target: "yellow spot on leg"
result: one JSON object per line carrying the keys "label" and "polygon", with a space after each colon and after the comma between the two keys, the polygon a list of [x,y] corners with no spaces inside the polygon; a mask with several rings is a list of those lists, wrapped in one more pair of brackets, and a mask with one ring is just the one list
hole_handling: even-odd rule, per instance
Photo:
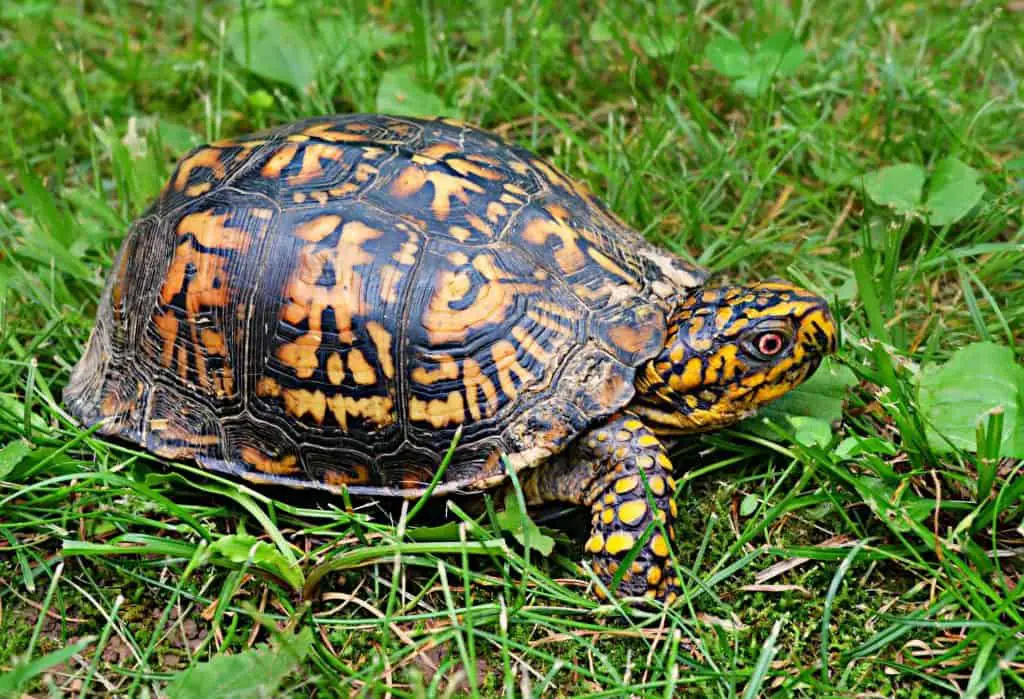
{"label": "yellow spot on leg", "polygon": [[617,555],[632,548],[635,542],[634,538],[630,533],[624,532],[615,532],[609,536],[605,544],[605,550],[608,554]]}
{"label": "yellow spot on leg", "polygon": [[630,492],[638,485],[640,479],[636,476],[628,476],[618,480],[615,484],[614,488],[616,493],[623,494]]}
{"label": "yellow spot on leg", "polygon": [[620,506],[618,510],[619,519],[625,524],[632,525],[640,521],[645,515],[647,511],[647,506],[645,502],[641,500],[632,500]]}
{"label": "yellow spot on leg", "polygon": [[668,545],[664,537],[660,534],[656,534],[652,539],[650,544],[651,550],[655,555],[663,558],[668,556],[669,552]]}

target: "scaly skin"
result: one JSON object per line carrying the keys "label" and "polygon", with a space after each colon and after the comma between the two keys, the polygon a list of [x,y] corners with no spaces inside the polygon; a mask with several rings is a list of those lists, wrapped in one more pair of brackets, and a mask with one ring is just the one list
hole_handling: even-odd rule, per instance
{"label": "scaly skin", "polygon": [[616,591],[621,596],[654,598],[670,604],[678,595],[678,581],[669,565],[669,544],[662,532],[672,539],[677,508],[673,499],[672,465],[659,434],[672,438],[729,426],[802,383],[817,367],[823,357],[836,350],[837,332],[825,300],[780,281],[750,286],[707,289],[686,299],[672,316],[665,349],[638,372],[637,394],[629,409],[583,435],[559,465],[533,471],[523,483],[528,502],[563,501],[589,506],[592,511],[592,534],[584,548],[592,557],[592,567],[609,589],[625,558],[635,554]]}

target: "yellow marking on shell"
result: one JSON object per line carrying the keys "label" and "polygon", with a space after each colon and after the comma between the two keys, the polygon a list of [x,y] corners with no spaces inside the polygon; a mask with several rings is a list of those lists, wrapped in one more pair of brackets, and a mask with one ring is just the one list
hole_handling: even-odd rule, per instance
{"label": "yellow marking on shell", "polygon": [[579,236],[576,231],[565,223],[565,219],[555,214],[561,207],[556,208],[556,205],[548,205],[547,210],[554,216],[554,220],[545,218],[538,218],[529,222],[522,231],[522,236],[525,241],[533,245],[542,246],[547,244],[547,240],[554,235],[559,241],[561,246],[553,252],[554,257],[562,272],[566,274],[572,274],[582,269],[586,263],[584,255],[577,242]]}
{"label": "yellow marking on shell", "polygon": [[323,191],[311,191],[309,194],[310,198],[316,201],[322,206],[326,205],[329,198],[327,192]]}
{"label": "yellow marking on shell", "polygon": [[[350,131],[333,131],[331,127],[335,125],[331,123],[325,123],[309,127],[302,132],[308,136],[332,142],[365,142],[370,140],[370,136],[362,133],[353,133]],[[359,125],[351,124],[347,124],[345,128],[354,130],[353,127]]]}
{"label": "yellow marking on shell", "polygon": [[615,511],[612,509],[606,509],[602,514],[602,520],[604,524],[613,524],[615,516]]}
{"label": "yellow marking on shell", "polygon": [[437,344],[463,341],[471,328],[502,319],[519,293],[536,293],[541,288],[534,284],[512,281],[495,266],[489,255],[477,255],[472,265],[488,280],[480,286],[473,302],[464,308],[452,309],[451,305],[462,300],[472,290],[472,281],[467,273],[444,270],[438,273],[434,292],[422,316],[422,323],[432,343]]}
{"label": "yellow marking on shell", "polygon": [[360,163],[355,167],[354,177],[355,181],[361,183],[366,183],[375,175],[379,172],[378,168],[373,166],[368,163]]}
{"label": "yellow marking on shell", "polygon": [[605,505],[613,505],[617,500],[617,496],[613,493],[607,493],[604,497],[603,501]]}
{"label": "yellow marking on shell", "polygon": [[281,387],[279,383],[273,379],[268,377],[261,377],[258,381],[256,387],[256,394],[259,396],[264,396],[279,397],[281,394]]}
{"label": "yellow marking on shell", "polygon": [[488,204],[486,211],[486,216],[491,223],[497,223],[500,219],[508,214],[508,211],[504,205],[497,201],[493,201]]}
{"label": "yellow marking on shell", "polygon": [[648,483],[651,492],[655,495],[660,496],[665,494],[665,481],[663,477],[659,475],[656,475],[649,478]]}
{"label": "yellow marking on shell", "polygon": [[[299,263],[285,286],[284,295],[287,300],[280,313],[281,319],[296,326],[306,319],[311,333],[320,331],[323,310],[329,308],[333,309],[337,335],[342,343],[351,344],[354,340],[352,329],[353,318],[366,314],[366,302],[363,296],[363,274],[355,268],[373,261],[373,254],[363,249],[363,243],[383,236],[382,232],[357,221],[351,221],[343,225],[337,244],[332,248],[317,248],[316,243],[304,246],[299,255]],[[324,269],[328,264],[334,269],[335,281],[334,286],[326,287],[317,284]]]}
{"label": "yellow marking on shell", "polygon": [[675,500],[669,500],[669,506],[670,514],[674,520],[678,515],[678,506]]}
{"label": "yellow marking on shell", "polygon": [[635,419],[627,419],[623,424],[626,429],[634,431],[638,430],[644,427],[644,423],[642,421]]}
{"label": "yellow marking on shell", "polygon": [[646,514],[647,510],[647,504],[642,500],[632,500],[621,505],[618,509],[618,517],[624,524],[631,525],[635,524],[641,520]]}
{"label": "yellow marking on shell", "polygon": [[604,442],[608,440],[609,436],[608,432],[602,430],[596,433],[596,438],[598,442]]}
{"label": "yellow marking on shell", "polygon": [[514,338],[522,349],[539,363],[543,365],[550,361],[553,356],[527,331],[518,325],[511,328],[511,333]]}
{"label": "yellow marking on shell", "polygon": [[211,190],[213,185],[210,181],[205,181],[186,187],[185,194],[190,197],[195,197],[205,193]]}
{"label": "yellow marking on shell", "polygon": [[305,184],[325,174],[320,161],[324,159],[335,161],[341,160],[345,152],[337,146],[321,143],[313,143],[306,146],[303,151],[302,162],[299,172],[289,177],[287,182],[291,185]]}
{"label": "yellow marking on shell", "polygon": [[394,423],[393,402],[390,396],[374,396],[363,398],[357,398],[341,395],[336,395],[326,398],[327,407],[332,411],[336,420],[342,428],[347,430],[349,417],[362,418],[379,428],[385,427]]}
{"label": "yellow marking on shell", "polygon": [[330,469],[325,471],[323,475],[324,482],[329,485],[341,487],[342,486],[368,484],[370,481],[370,470],[366,465],[358,464],[347,467],[354,473],[348,474],[336,469]]}
{"label": "yellow marking on shell", "polygon": [[449,229],[449,234],[460,242],[464,242],[472,237],[472,232],[466,228],[461,226],[451,226]]}
{"label": "yellow marking on shell", "polygon": [[379,272],[379,299],[388,305],[399,302],[399,285],[404,275],[403,271],[396,267],[391,265],[384,265]]}
{"label": "yellow marking on shell", "polygon": [[218,180],[223,179],[226,173],[224,165],[221,159],[222,151],[214,148],[204,148],[181,161],[178,167],[178,171],[174,186],[177,191],[184,191],[193,170],[200,168],[210,169],[214,178]]}
{"label": "yellow marking on shell", "polygon": [[290,142],[299,143],[304,143],[310,140],[309,136],[302,134],[292,134],[286,137],[286,141]]}
{"label": "yellow marking on shell", "polygon": [[360,188],[358,184],[351,182],[345,182],[336,187],[332,188],[328,190],[329,194],[334,197],[341,197],[352,193],[356,191]]}
{"label": "yellow marking on shell", "polygon": [[657,587],[662,578],[662,571],[660,566],[654,565],[649,568],[646,577],[648,584],[653,587]]}
{"label": "yellow marking on shell", "polygon": [[322,424],[326,410],[326,397],[321,390],[312,391],[305,389],[284,389],[282,394],[286,410],[298,420],[309,414],[317,424]]}
{"label": "yellow marking on shell", "polygon": [[519,206],[523,204],[523,202],[510,194],[504,193],[499,197],[499,201],[504,204],[507,204],[513,206]]}
{"label": "yellow marking on shell", "polygon": [[412,380],[417,384],[428,385],[444,380],[453,380],[459,377],[459,367],[457,362],[449,355],[439,355],[433,358],[437,365],[437,369],[427,369],[423,367],[415,367],[411,373]]}
{"label": "yellow marking on shell", "polygon": [[684,356],[684,348],[682,344],[675,344],[670,352],[669,358],[673,364],[678,364],[682,363]]}
{"label": "yellow marking on shell", "polygon": [[459,148],[455,144],[444,142],[437,142],[426,147],[418,153],[413,154],[412,159],[416,163],[424,165],[432,165],[436,163],[447,155],[458,152]]}
{"label": "yellow marking on shell", "polygon": [[513,373],[518,379],[521,387],[527,387],[535,381],[534,375],[518,362],[516,346],[506,340],[499,340],[492,345],[491,351],[495,369],[502,390],[509,399],[513,399],[518,395],[518,390],[512,378]]}
{"label": "yellow marking on shell", "polygon": [[667,557],[669,554],[669,550],[667,542],[662,534],[655,534],[652,538],[650,544],[651,551],[657,556],[662,557]]}
{"label": "yellow marking on shell", "polygon": [[635,542],[633,535],[627,532],[615,532],[608,537],[605,544],[605,550],[608,554],[615,555],[619,554],[632,548]]}
{"label": "yellow marking on shell", "polygon": [[636,285],[637,281],[635,277],[613,261],[612,259],[594,247],[589,247],[587,253],[599,266],[616,277],[632,285]]}
{"label": "yellow marking on shell", "polygon": [[609,338],[616,347],[628,353],[635,353],[648,347],[654,337],[659,331],[658,323],[643,322],[639,326],[623,324],[612,327],[608,331]]}
{"label": "yellow marking on shell", "polygon": [[298,378],[310,378],[319,366],[319,360],[317,355],[322,339],[321,331],[317,330],[306,333],[294,341],[280,345],[276,351],[276,355],[280,362],[294,370]]}
{"label": "yellow marking on shell", "polygon": [[[470,413],[474,420],[479,420],[484,415],[490,417],[497,411],[499,404],[496,388],[489,378],[483,373],[478,363],[470,358],[463,361],[463,383],[466,395],[466,399]],[[484,392],[485,402],[485,409],[482,413],[478,401],[478,390]]]}
{"label": "yellow marking on shell", "polygon": [[326,371],[329,381],[335,385],[339,385],[343,382],[345,373],[343,361],[339,353],[333,351],[328,357],[326,364]]}
{"label": "yellow marking on shell", "polygon": [[466,221],[476,230],[488,238],[494,238],[494,231],[484,220],[472,213],[466,213]]}
{"label": "yellow marking on shell", "polygon": [[428,182],[433,185],[433,196],[431,211],[438,220],[445,220],[449,215],[453,198],[467,205],[469,201],[469,193],[483,193],[484,189],[472,181],[459,176],[436,170],[427,171],[415,164],[404,169],[392,183],[390,192],[396,197],[407,198],[419,192]]}
{"label": "yellow marking on shell", "polygon": [[619,494],[624,494],[633,491],[639,483],[639,477],[634,475],[630,475],[616,481],[614,488],[615,492]]}
{"label": "yellow marking on shell", "polygon": [[342,220],[340,216],[336,215],[323,215],[306,222],[295,227],[294,234],[299,238],[308,242],[315,243],[322,240],[335,231]]}
{"label": "yellow marking on shell", "polygon": [[302,192],[295,192],[292,196],[293,203],[300,204],[306,201],[307,197],[306,193]]}
{"label": "yellow marking on shell", "polygon": [[722,306],[715,312],[715,318],[716,326],[720,329],[724,329],[730,322],[733,316],[733,309],[729,306]]}
{"label": "yellow marking on shell", "polygon": [[483,165],[459,158],[449,158],[445,160],[445,164],[455,170],[461,175],[465,176],[474,175],[492,181],[499,180],[503,178],[502,174]]}
{"label": "yellow marking on shell", "polygon": [[642,470],[648,470],[652,468],[654,464],[654,458],[646,454],[642,454],[635,457],[635,462],[637,467]]}
{"label": "yellow marking on shell", "polygon": [[372,365],[368,363],[360,349],[352,348],[348,354],[348,368],[352,375],[355,382],[360,385],[369,385],[374,384],[377,380],[376,373]]}
{"label": "yellow marking on shell", "polygon": [[604,547],[604,538],[600,533],[596,533],[588,539],[585,545],[585,550],[590,553],[595,554],[600,553]]}
{"label": "yellow marking on shell", "polygon": [[243,461],[262,473],[273,475],[289,475],[298,472],[296,456],[290,454],[279,458],[270,457],[259,450],[250,446],[241,446],[240,455]]}
{"label": "yellow marking on shell", "polygon": [[628,430],[619,430],[616,434],[616,439],[619,441],[629,441],[632,437],[632,433]]}
{"label": "yellow marking on shell", "polygon": [[447,260],[454,265],[460,267],[466,265],[469,261],[468,255],[460,251],[453,251],[447,255]]}
{"label": "yellow marking on shell", "polygon": [[412,422],[429,422],[434,428],[442,428],[450,425],[461,424],[465,419],[464,401],[461,394],[453,391],[449,393],[446,400],[435,400],[426,401],[413,397],[409,400],[409,417]]}
{"label": "yellow marking on shell", "polygon": [[383,372],[387,378],[393,378],[394,374],[394,365],[391,356],[391,333],[384,328],[381,324],[375,321],[370,321],[366,326],[367,330],[376,349],[377,356]]}
{"label": "yellow marking on shell", "polygon": [[292,142],[285,145],[278,150],[263,166],[260,173],[263,178],[270,179],[278,179],[282,172],[295,157],[300,146],[296,143]]}
{"label": "yellow marking on shell", "polygon": [[153,322],[163,341],[162,347],[161,362],[165,367],[170,367],[173,361],[174,353],[179,325],[178,321],[173,312],[168,311],[153,315]]}

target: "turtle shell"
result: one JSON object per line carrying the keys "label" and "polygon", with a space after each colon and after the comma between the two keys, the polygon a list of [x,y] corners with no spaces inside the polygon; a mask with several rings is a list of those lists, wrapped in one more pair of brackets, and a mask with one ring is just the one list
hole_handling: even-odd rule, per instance
{"label": "turtle shell", "polygon": [[702,283],[706,272],[652,246],[608,211],[588,190],[536,156],[483,131],[456,122],[350,114],[303,121],[274,130],[200,147],[181,160],[159,198],[129,230],[102,297],[93,334],[64,394],[71,412],[84,424],[129,440],[165,457],[193,459],[205,467],[251,480],[364,494],[416,496],[430,482],[458,431],[457,447],[436,493],[491,487],[505,476],[504,453],[514,468],[534,467],[565,448],[581,430],[630,403],[636,367],[664,347],[667,314],[679,294]]}

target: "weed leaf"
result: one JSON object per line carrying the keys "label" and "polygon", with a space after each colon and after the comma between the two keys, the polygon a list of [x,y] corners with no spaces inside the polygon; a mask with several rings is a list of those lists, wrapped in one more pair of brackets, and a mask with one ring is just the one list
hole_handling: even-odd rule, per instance
{"label": "weed leaf", "polygon": [[944,365],[924,367],[919,380],[919,406],[927,421],[929,443],[936,452],[949,452],[955,447],[974,452],[977,447],[977,423],[995,409],[1003,410],[1003,426],[999,452],[1002,457],[1024,458],[1024,368],[1016,363],[1012,348],[984,341],[959,349]]}
{"label": "weed leaf", "polygon": [[167,699],[205,699],[209,697],[229,698],[274,697],[284,679],[297,668],[307,656],[312,648],[313,638],[311,630],[305,627],[298,635],[281,637],[274,649],[264,644],[233,655],[219,655],[206,662],[196,664],[175,676],[167,688]]}
{"label": "weed leaf", "polygon": [[414,67],[404,66],[386,71],[382,76],[379,84],[376,102],[377,110],[382,113],[397,115],[420,116],[457,116],[456,111],[448,108],[442,99],[422,85],[418,79]]}
{"label": "weed leaf", "polygon": [[980,173],[955,157],[947,157],[938,163],[930,178],[926,206],[929,224],[936,226],[944,226],[957,222],[966,216],[980,201],[985,192],[985,188],[979,181]]}
{"label": "weed leaf", "polygon": [[908,163],[902,163],[885,167],[867,174],[863,178],[863,186],[869,196],[876,204],[889,207],[901,214],[911,214],[920,207],[925,178],[925,173],[920,166]]}
{"label": "weed leaf", "polygon": [[276,575],[288,583],[291,588],[296,591],[301,590],[304,583],[302,572],[283,556],[276,547],[249,534],[234,534],[221,537],[211,544],[210,551],[238,564],[250,563]]}

